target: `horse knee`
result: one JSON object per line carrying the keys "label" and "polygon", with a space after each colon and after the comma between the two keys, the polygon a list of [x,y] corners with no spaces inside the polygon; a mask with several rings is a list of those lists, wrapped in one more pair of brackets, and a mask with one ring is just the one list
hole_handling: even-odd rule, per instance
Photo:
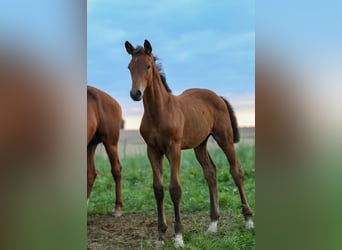
{"label": "horse knee", "polygon": [[207,180],[205,181],[212,183],[210,182],[215,182],[216,184],[216,170],[213,168],[206,168],[208,169],[203,169],[205,179]]}
{"label": "horse knee", "polygon": [[89,172],[88,170],[87,181],[87,198],[89,198],[91,192],[96,176],[97,175],[95,171],[93,172]]}
{"label": "horse knee", "polygon": [[175,184],[170,184],[169,189],[170,194],[173,201],[179,201],[181,198],[182,193],[180,185],[177,183]]}
{"label": "horse knee", "polygon": [[164,196],[164,188],[163,184],[159,183],[155,183],[154,182],[153,187],[155,195],[155,196],[158,200],[160,198],[161,200]]}
{"label": "horse knee", "polygon": [[95,169],[94,170],[90,170],[88,169],[87,173],[87,177],[88,183],[92,185],[97,175],[97,173]]}
{"label": "horse knee", "polygon": [[111,171],[114,178],[115,179],[121,179],[121,172],[122,168],[120,164],[116,164],[112,169]]}

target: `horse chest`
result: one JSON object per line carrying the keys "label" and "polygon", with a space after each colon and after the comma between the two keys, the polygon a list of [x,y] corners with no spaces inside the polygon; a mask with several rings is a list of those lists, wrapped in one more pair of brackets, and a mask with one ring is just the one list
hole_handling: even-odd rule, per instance
{"label": "horse chest", "polygon": [[171,142],[177,141],[176,138],[178,138],[173,132],[172,128],[165,128],[161,129],[157,127],[153,126],[145,129],[143,128],[145,127],[141,127],[140,131],[142,136],[144,139],[147,145],[158,148],[165,152],[169,147],[172,143]]}

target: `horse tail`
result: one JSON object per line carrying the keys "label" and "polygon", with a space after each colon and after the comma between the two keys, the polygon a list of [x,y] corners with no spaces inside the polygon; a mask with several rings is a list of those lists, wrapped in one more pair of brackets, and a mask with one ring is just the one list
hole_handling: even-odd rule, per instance
{"label": "horse tail", "polygon": [[225,98],[221,96],[221,97],[225,103],[227,107],[229,115],[231,121],[231,125],[233,130],[233,137],[234,143],[236,143],[240,141],[240,136],[238,127],[237,120],[235,113],[231,105]]}

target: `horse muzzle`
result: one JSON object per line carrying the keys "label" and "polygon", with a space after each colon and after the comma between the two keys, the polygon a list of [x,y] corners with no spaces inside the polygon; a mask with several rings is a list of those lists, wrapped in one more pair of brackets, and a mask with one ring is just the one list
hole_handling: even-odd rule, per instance
{"label": "horse muzzle", "polygon": [[142,99],[143,93],[139,90],[131,90],[130,93],[131,98],[135,101],[140,101]]}

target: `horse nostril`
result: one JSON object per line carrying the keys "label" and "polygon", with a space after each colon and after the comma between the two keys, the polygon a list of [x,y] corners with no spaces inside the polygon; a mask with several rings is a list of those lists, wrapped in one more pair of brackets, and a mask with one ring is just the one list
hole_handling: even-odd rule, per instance
{"label": "horse nostril", "polygon": [[133,91],[131,89],[130,94],[131,98],[134,100],[135,99],[135,95]]}
{"label": "horse nostril", "polygon": [[135,91],[131,90],[130,93],[131,98],[136,101],[140,101],[142,96],[142,92],[139,90]]}

